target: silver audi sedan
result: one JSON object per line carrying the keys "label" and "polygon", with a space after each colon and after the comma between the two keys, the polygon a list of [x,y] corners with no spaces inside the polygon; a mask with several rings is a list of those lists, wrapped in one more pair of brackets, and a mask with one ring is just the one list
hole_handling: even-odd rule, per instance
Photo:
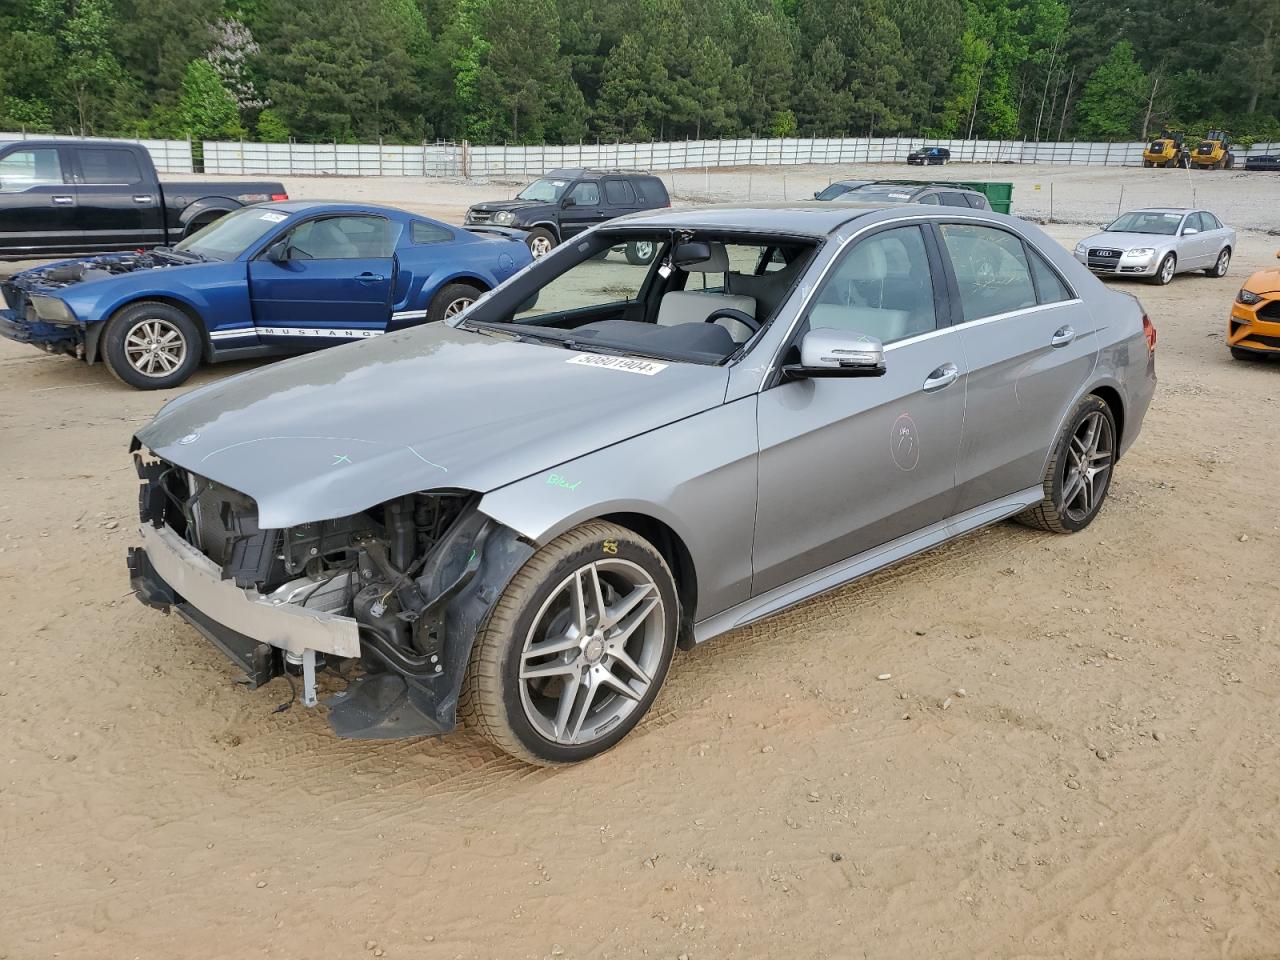
{"label": "silver audi sedan", "polygon": [[[1006,517],[1061,535],[1085,529],[1102,509],[1117,463],[1137,438],[1155,387],[1155,331],[1136,298],[1108,289],[1032,223],[986,211],[934,206],[797,203],[644,212],[594,227],[518,273],[460,316],[280,363],[195,390],[167,404],[133,441],[141,485],[139,543],[128,555],[133,589],[146,605],[176,612],[236,661],[253,687],[287,672],[299,676],[304,705],[323,703],[339,737],[380,738],[444,734],[464,719],[508,753],[542,765],[580,761],[618,744],[653,704],[678,647],[686,649]],[[655,258],[638,264],[610,252],[636,241],[655,245]]]}
{"label": "silver audi sedan", "polygon": [[1075,258],[1099,276],[1141,277],[1159,285],[1169,284],[1176,273],[1200,270],[1217,279],[1226,276],[1237,241],[1237,233],[1208,211],[1179,208],[1150,208],[1125,213],[1099,232],[1083,239],[1074,248]]}

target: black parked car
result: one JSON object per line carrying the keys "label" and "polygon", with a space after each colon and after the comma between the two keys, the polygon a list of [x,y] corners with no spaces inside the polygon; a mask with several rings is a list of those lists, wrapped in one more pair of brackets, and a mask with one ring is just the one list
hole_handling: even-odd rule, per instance
{"label": "black parked car", "polygon": [[[468,226],[490,224],[525,231],[527,243],[535,259],[541,257],[562,241],[596,224],[632,212],[670,206],[670,198],[663,182],[652,174],[626,171],[603,171],[573,168],[552,170],[523,189],[514,200],[482,202],[469,208],[465,221]],[[657,251],[652,243],[629,243],[625,249],[627,259],[634,264],[649,263]]]}
{"label": "black parked car", "polygon": [[906,162],[912,165],[942,165],[950,161],[951,155],[949,149],[938,147],[918,149],[908,154]]}
{"label": "black parked car", "polygon": [[1246,158],[1244,170],[1248,171],[1257,171],[1280,172],[1280,155],[1265,155]]}
{"label": "black parked car", "polygon": [[906,183],[887,181],[871,181],[852,180],[834,182],[825,189],[814,194],[815,199],[824,201],[839,200],[844,202],[897,203],[917,203],[964,207],[986,210],[991,209],[987,197],[981,192],[952,184]]}
{"label": "black parked car", "polygon": [[0,260],[124,251],[172,245],[231,211],[249,204],[289,199],[283,185],[276,181],[160,181],[147,148],[128,142],[65,140],[24,140],[0,145]]}

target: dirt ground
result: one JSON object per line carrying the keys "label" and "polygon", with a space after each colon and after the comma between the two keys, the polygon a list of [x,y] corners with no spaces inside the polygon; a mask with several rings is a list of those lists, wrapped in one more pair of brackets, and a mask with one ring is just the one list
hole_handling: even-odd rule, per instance
{"label": "dirt ground", "polygon": [[[652,716],[613,753],[571,770],[534,770],[500,755],[473,735],[381,744],[335,740],[320,713],[274,709],[290,697],[285,681],[247,693],[221,654],[181,621],[143,608],[129,595],[123,552],[135,540],[136,482],[126,448],[131,434],[172,394],[129,391],[96,368],[0,341],[0,789],[0,958],[617,958],[1265,958],[1280,958],[1280,519],[1274,506],[1280,467],[1280,363],[1233,363],[1224,344],[1225,313],[1242,277],[1272,261],[1279,239],[1246,232],[1227,280],[1181,275],[1168,288],[1133,286],[1158,326],[1160,387],[1139,442],[1119,465],[1108,504],[1087,532],[1063,538],[1004,523],[678,657]],[[496,186],[373,181],[289,181],[292,194],[380,198],[453,219]],[[1272,217],[1280,187],[1268,184],[1232,202]],[[193,387],[250,367],[202,370]],[[1083,229],[1058,225],[1052,235],[1070,245]]]}

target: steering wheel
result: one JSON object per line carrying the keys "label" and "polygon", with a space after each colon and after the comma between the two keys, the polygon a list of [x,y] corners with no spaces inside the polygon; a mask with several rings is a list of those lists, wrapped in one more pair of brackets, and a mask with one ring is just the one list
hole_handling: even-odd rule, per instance
{"label": "steering wheel", "polygon": [[704,322],[713,323],[717,320],[723,318],[733,319],[747,327],[751,333],[759,332],[761,325],[753,316],[743,311],[732,308],[721,308],[716,310],[707,317]]}

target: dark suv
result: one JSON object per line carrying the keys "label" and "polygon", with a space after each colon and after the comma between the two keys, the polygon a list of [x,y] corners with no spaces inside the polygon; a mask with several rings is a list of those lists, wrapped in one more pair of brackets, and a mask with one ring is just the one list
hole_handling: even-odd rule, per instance
{"label": "dark suv", "polygon": [[827,201],[886,203],[917,203],[964,207],[986,210],[991,209],[987,197],[981,192],[954,184],[911,183],[888,181],[836,181],[814,195],[815,199]]}
{"label": "dark suv", "polygon": [[[465,224],[469,226],[490,224],[525,231],[526,241],[535,259],[543,256],[559,243],[599,223],[632,212],[670,206],[670,198],[662,181],[654,175],[630,171],[573,169],[554,169],[523,189],[514,200],[484,202],[474,205],[467,211]],[[652,243],[627,244],[625,251],[628,261],[637,264],[649,263],[656,251]]]}

